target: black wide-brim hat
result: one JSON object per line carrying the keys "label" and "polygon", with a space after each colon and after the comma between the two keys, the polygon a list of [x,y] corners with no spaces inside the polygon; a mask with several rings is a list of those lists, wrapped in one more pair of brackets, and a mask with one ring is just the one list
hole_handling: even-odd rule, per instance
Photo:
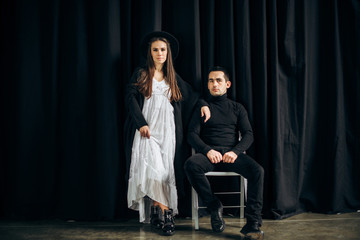
{"label": "black wide-brim hat", "polygon": [[141,45],[141,51],[142,55],[146,58],[147,57],[148,45],[150,40],[155,37],[159,37],[167,39],[170,44],[171,51],[173,59],[177,59],[176,58],[178,55],[179,49],[179,45],[178,41],[174,36],[169,33],[162,31],[155,31],[146,35],[143,39]]}

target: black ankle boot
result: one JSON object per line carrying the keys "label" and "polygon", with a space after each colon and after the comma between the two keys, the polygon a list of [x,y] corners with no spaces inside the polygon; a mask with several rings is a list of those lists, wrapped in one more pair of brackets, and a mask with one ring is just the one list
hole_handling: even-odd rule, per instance
{"label": "black ankle boot", "polygon": [[257,222],[247,222],[245,226],[242,228],[240,232],[245,235],[245,239],[248,240],[262,240],[264,237],[264,232],[260,230],[260,224]]}
{"label": "black ankle boot", "polygon": [[170,236],[174,234],[175,232],[175,224],[173,216],[173,212],[172,209],[168,209],[170,210],[164,210],[164,224],[162,228],[163,234],[167,236]]}
{"label": "black ankle boot", "polygon": [[220,232],[224,231],[225,227],[225,222],[223,218],[223,207],[220,201],[215,201],[209,205],[208,208],[210,210],[211,214],[211,222],[212,230],[215,232]]}
{"label": "black ankle boot", "polygon": [[163,227],[164,221],[164,216],[162,212],[162,209],[158,206],[151,206],[151,211],[150,220],[151,226],[157,229],[161,229]]}

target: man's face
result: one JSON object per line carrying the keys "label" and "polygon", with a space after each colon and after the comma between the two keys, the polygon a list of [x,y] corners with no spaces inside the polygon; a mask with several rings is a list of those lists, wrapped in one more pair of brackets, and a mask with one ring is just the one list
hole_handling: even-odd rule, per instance
{"label": "man's face", "polygon": [[224,95],[227,91],[227,89],[231,86],[231,82],[225,80],[224,73],[221,71],[213,71],[209,73],[208,84],[208,88],[212,96],[220,96]]}

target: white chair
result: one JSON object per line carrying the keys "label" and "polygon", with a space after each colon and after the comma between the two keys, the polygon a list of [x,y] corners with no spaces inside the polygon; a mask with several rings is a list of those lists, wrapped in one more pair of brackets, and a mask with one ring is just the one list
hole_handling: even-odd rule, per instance
{"label": "white chair", "polygon": [[[209,177],[226,176],[239,176],[240,178],[240,191],[238,192],[214,192],[214,194],[239,194],[240,196],[240,205],[238,206],[222,206],[225,208],[240,208],[240,218],[244,218],[245,200],[246,184],[246,180],[244,177],[237,173],[233,172],[218,172],[212,171],[214,172],[209,172],[205,174],[205,175]],[[194,188],[192,188],[192,220],[194,221],[195,229],[196,230],[200,229],[199,228],[199,217],[198,210],[202,208],[207,208],[203,206],[199,206],[198,195]]]}

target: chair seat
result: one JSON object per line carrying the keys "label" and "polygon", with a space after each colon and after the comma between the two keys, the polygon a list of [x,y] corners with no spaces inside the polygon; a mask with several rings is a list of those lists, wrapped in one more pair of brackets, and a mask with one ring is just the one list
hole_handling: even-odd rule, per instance
{"label": "chair seat", "polygon": [[207,176],[241,176],[240,174],[233,172],[221,172],[215,171],[211,171],[204,174]]}

